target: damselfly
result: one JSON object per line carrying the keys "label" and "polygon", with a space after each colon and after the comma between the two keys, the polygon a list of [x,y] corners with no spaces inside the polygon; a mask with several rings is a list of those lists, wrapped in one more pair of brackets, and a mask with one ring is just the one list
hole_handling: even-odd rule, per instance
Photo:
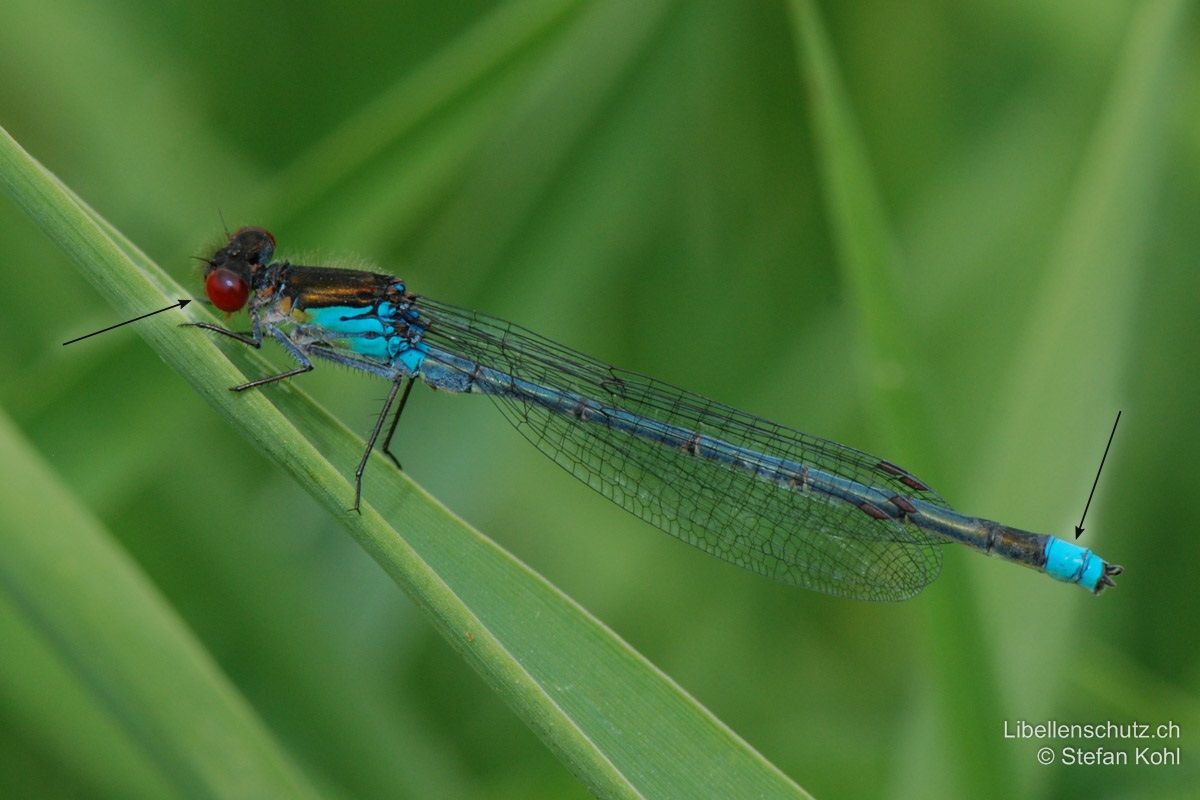
{"label": "damselfly", "polygon": [[362,474],[386,424],[381,450],[399,465],[389,448],[401,414],[417,377],[438,390],[486,394],[528,440],[574,476],[640,518],[713,555],[776,580],[835,595],[872,600],[908,599],[937,577],[942,564],[942,543],[958,542],[1100,593],[1122,570],[1076,544],[955,512],[926,484],[897,465],[843,445],[784,427],[634,372],[617,369],[510,323],[410,293],[401,279],[373,272],[274,262],[275,238],[261,227],[237,230],[206,263],[206,293],[216,307],[230,313],[249,305],[250,331],[243,334],[204,322],[197,325],[258,348],[266,337],[278,341],[299,366],[230,388],[239,392],[309,372],[318,357],[389,380],[391,387],[355,472],[355,510],[360,507]]}

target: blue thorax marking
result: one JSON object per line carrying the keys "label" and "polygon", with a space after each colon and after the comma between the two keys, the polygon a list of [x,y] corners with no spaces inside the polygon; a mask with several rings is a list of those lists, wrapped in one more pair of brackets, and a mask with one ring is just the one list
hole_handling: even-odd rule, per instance
{"label": "blue thorax marking", "polygon": [[[419,315],[414,308],[402,306],[398,308],[386,300],[373,307],[329,306],[304,309],[309,318],[309,324],[331,333],[353,352],[375,359],[397,361],[410,372],[417,372],[428,347],[420,342],[421,327],[413,324]],[[402,317],[407,324],[401,326],[405,333],[397,332],[396,317]]]}
{"label": "blue thorax marking", "polygon": [[402,350],[393,355],[392,360],[403,366],[409,373],[414,374],[420,371],[428,351],[428,345],[422,342],[418,342],[410,344]]}

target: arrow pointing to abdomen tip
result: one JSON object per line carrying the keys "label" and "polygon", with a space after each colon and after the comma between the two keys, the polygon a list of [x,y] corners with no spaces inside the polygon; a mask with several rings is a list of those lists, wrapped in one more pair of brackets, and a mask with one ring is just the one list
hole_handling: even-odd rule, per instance
{"label": "arrow pointing to abdomen tip", "polygon": [[1095,479],[1079,524],[1075,526],[1075,538],[1078,539],[1084,531],[1083,522],[1090,505],[1093,496],[1106,458],[1114,436],[1121,414],[1120,410],[1118,412],[1112,430],[1098,469],[1097,474]]}
{"label": "arrow pointing to abdomen tip", "polygon": [[65,346],[70,344],[99,334],[168,310],[177,308],[181,309],[192,301],[188,299],[180,299],[177,303],[169,306],[125,321],[65,342],[62,344]]}

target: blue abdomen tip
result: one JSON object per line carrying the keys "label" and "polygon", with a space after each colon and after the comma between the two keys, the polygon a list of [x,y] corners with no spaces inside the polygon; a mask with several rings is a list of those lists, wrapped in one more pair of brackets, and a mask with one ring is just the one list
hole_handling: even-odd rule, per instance
{"label": "blue abdomen tip", "polygon": [[1055,579],[1079,584],[1090,591],[1097,592],[1103,588],[1102,584],[1111,584],[1111,581],[1103,581],[1108,574],[1115,574],[1101,558],[1088,549],[1054,537],[1050,537],[1045,547],[1046,562],[1044,568],[1045,572]]}

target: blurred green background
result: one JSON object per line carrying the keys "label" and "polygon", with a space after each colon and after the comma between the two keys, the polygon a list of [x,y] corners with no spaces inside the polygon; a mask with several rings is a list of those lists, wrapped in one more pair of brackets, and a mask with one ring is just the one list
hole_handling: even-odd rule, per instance
{"label": "blurred green background", "polygon": [[[1087,521],[1086,543],[1128,571],[1103,599],[1007,565],[948,548],[943,578],[908,604],[845,602],[775,585],[685,547],[611,506],[531,449],[484,400],[416,392],[405,415],[399,454],[413,478],[602,619],[815,797],[1179,797],[1198,783],[1194,743],[1200,724],[1200,608],[1194,455],[1199,450],[1200,54],[1196,15],[1186,2],[775,3],[675,2],[328,3],[6,2],[0,12],[0,125],[197,295],[197,263],[229,224],[270,227],[286,259],[373,266],[403,276],[415,291],[512,319],[583,351],[906,465],[964,511],[1066,536],[1082,511],[1116,410],[1125,412]],[[585,797],[585,789],[460,659],[327,513],[250,447],[127,327],[63,350],[61,342],[118,320],[65,258],[12,203],[0,201],[7,278],[0,302],[2,410],[157,586],[307,774],[333,797]],[[71,668],[6,590],[0,593],[0,797],[153,797],[123,759]],[[1182,767],[1039,767],[1033,742],[1004,739],[1004,722],[1178,722]],[[304,388],[364,434],[387,387],[328,367],[302,378]]]}

